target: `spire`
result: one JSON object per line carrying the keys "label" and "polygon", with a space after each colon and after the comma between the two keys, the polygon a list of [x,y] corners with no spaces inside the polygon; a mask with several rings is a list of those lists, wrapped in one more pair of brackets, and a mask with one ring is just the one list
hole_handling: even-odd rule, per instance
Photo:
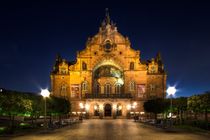
{"label": "spire", "polygon": [[106,31],[104,32],[110,33],[110,31],[117,31],[117,28],[115,23],[113,23],[113,20],[112,22],[110,17],[108,8],[106,8],[105,11],[105,17],[101,24],[100,28],[99,29],[100,33],[102,30],[102,32]]}
{"label": "spire", "polygon": [[156,60],[158,61],[162,61],[161,57],[161,53],[159,51],[156,56]]}
{"label": "spire", "polygon": [[104,9],[106,10],[105,21],[106,24],[110,24],[110,22],[109,9],[108,8]]}

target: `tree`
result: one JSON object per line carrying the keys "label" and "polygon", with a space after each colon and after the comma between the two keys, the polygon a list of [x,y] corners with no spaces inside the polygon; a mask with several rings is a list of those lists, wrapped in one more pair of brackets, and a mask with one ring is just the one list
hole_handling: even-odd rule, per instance
{"label": "tree", "polygon": [[175,98],[173,101],[173,109],[174,107],[177,111],[179,116],[180,122],[181,124],[183,121],[183,114],[185,110],[186,112],[187,108],[187,98],[185,97],[178,97],[180,98]]}
{"label": "tree", "polygon": [[201,102],[201,96],[197,95],[194,95],[190,97],[187,99],[187,108],[192,111],[193,111],[195,120],[197,120],[197,113],[201,111],[201,104],[202,100]]}
{"label": "tree", "polygon": [[201,103],[200,108],[201,106],[202,113],[203,111],[205,115],[205,119],[207,130],[208,128],[208,113],[210,110],[210,91],[205,93],[201,95],[200,94]]}
{"label": "tree", "polygon": [[158,98],[156,99],[149,100],[145,102],[144,103],[144,110],[147,112],[156,114],[155,115],[155,119],[157,119],[157,115],[158,113],[162,113],[169,107],[169,103],[167,102],[163,99]]}
{"label": "tree", "polygon": [[61,116],[64,115],[68,114],[69,113],[71,108],[70,103],[69,101],[63,98],[59,98],[54,96],[51,96],[51,97],[47,99],[47,109],[48,107],[47,112],[49,116],[50,114],[50,121],[51,123],[51,119],[52,115],[56,115],[59,116],[59,120],[61,121]]}
{"label": "tree", "polygon": [[2,112],[3,112],[9,115],[10,117],[10,127],[13,132],[14,124],[14,117],[18,114],[24,114],[31,111],[32,109],[32,101],[21,94],[17,94],[17,92],[8,91],[4,91],[4,92],[0,94],[0,104]]}

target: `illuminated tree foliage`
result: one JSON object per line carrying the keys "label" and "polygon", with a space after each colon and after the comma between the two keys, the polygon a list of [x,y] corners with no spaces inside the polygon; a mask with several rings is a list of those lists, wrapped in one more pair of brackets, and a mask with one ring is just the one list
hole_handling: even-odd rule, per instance
{"label": "illuminated tree foliage", "polygon": [[[11,128],[15,127],[14,126],[14,117],[17,116],[30,116],[33,124],[33,120],[39,118],[40,115],[44,115],[44,99],[42,96],[29,93],[16,92],[16,91],[3,90],[3,92],[0,92],[0,115],[10,116]],[[61,98],[54,97],[50,97],[48,98],[47,99],[47,114],[50,115],[54,114],[55,115],[61,115],[68,114],[70,110],[70,104],[68,100]]]}
{"label": "illuminated tree foliage", "polygon": [[28,99],[26,95],[22,94],[18,94],[18,92],[10,91],[3,91],[5,92],[1,92],[0,97],[0,103],[1,113],[3,113],[9,116],[10,116],[10,120],[11,124],[10,125],[12,129],[14,126],[14,117],[18,115],[19,114],[24,114],[32,111],[32,100]]}
{"label": "illuminated tree foliage", "polygon": [[198,95],[194,95],[190,97],[189,97],[187,101],[188,110],[189,110],[193,111],[194,115],[194,117],[197,121],[197,115],[201,110],[201,103],[202,105],[201,97]]}
{"label": "illuminated tree foliage", "polygon": [[205,121],[208,122],[208,112],[210,112],[210,91],[209,91],[204,94],[200,95],[201,101],[202,101],[201,106],[202,113],[203,111],[205,114]]}

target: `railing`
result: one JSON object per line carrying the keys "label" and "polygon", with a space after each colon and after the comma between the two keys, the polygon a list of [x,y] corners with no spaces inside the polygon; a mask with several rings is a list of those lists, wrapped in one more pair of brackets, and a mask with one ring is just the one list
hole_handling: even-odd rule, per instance
{"label": "railing", "polygon": [[132,98],[132,95],[129,93],[125,94],[85,94],[85,98]]}

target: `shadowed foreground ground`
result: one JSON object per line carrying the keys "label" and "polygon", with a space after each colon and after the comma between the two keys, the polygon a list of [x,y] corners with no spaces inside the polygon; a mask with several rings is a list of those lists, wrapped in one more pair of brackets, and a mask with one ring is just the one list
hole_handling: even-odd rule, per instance
{"label": "shadowed foreground ground", "polygon": [[138,123],[136,123],[131,120],[121,119],[113,120],[109,119],[111,120],[86,120],[82,123],[77,124],[70,126],[57,130],[45,133],[38,133],[15,137],[0,138],[1,139],[23,140],[76,140],[128,140],[209,140],[208,136],[203,136],[198,134],[194,134],[185,132],[167,132],[160,129],[155,128]]}

